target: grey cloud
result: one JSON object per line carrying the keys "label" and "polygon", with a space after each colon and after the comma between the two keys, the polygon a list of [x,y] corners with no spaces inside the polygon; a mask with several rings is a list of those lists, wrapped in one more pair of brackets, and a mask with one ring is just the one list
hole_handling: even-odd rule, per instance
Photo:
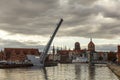
{"label": "grey cloud", "polygon": [[22,42],[17,41],[13,40],[6,40],[0,39],[1,43],[0,41],[0,47],[1,49],[8,48],[36,48],[40,50],[40,51],[44,51],[43,50],[45,46],[43,45],[38,45],[39,42],[35,42],[29,41],[24,43],[27,43],[25,44]]}
{"label": "grey cloud", "polygon": [[113,51],[117,52],[117,45],[113,44],[105,44],[103,45],[97,45],[96,48],[97,51],[105,51],[110,52],[108,51]]}
{"label": "grey cloud", "polygon": [[[120,4],[119,6],[120,1],[118,0],[114,0],[110,2],[113,4],[109,4],[108,2],[107,6],[108,4],[110,5],[106,7],[98,4],[95,4],[95,6],[99,11],[99,12],[103,13],[104,17],[113,18],[118,19],[119,21],[120,17],[120,10],[119,12]],[[104,4],[104,3],[103,2],[103,4]],[[111,8],[111,6],[112,6],[112,7]]]}
{"label": "grey cloud", "polygon": [[86,5],[91,4],[96,1],[98,0],[75,0],[77,1],[70,0],[69,4],[70,3],[71,4],[75,3],[82,4]]}
{"label": "grey cloud", "polygon": [[[62,6],[59,4],[59,0],[11,0],[13,1],[6,0],[5,0],[0,1],[0,11],[1,9],[0,16],[0,24],[6,24],[3,26],[4,25],[0,25],[0,29],[10,32],[14,34],[18,33],[22,34],[33,35],[43,35],[41,36],[49,35],[51,34],[56,26],[56,22],[57,24],[60,17],[64,18],[64,21],[58,33],[59,36],[74,36],[89,37],[90,34],[93,33],[93,37],[98,38],[113,38],[120,34],[119,31],[120,31],[119,26],[120,25],[119,22],[120,21],[118,17],[120,17],[119,12],[120,11],[111,12],[109,11],[104,7],[102,5],[94,4],[94,3],[99,0],[75,0],[77,1],[71,0],[67,0],[69,1],[67,5],[68,6]],[[102,14],[104,18],[109,18],[113,19],[113,18],[117,20],[117,22],[109,23],[105,22],[103,23],[97,22],[97,26],[96,24],[96,22],[91,23],[89,22],[95,19],[95,17],[100,13]],[[96,31],[94,32],[91,31],[96,27],[98,27]],[[70,28],[74,28],[72,30],[68,29]],[[98,26],[99,24],[100,26],[99,28]],[[93,16],[94,14],[94,18]],[[94,24],[94,28],[93,26]]]}

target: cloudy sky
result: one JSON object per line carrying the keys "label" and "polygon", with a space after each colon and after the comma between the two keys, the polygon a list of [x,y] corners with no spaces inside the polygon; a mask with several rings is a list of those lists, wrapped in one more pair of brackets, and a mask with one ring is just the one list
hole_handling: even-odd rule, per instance
{"label": "cloudy sky", "polygon": [[72,49],[74,47],[74,43],[76,42],[80,42],[81,46],[81,48],[87,48],[87,44],[88,44],[90,39],[88,38],[92,37],[93,41],[96,45],[96,49],[99,50],[108,50],[112,51],[117,49],[117,45],[120,44],[120,9],[120,0],[0,0],[0,46],[1,48],[8,47],[26,47],[41,48],[41,45],[46,45],[46,44],[49,39],[55,28],[57,23],[59,22],[60,18],[61,18],[65,19],[59,30],[57,34],[53,43],[56,46],[63,47],[66,45],[67,47]]}

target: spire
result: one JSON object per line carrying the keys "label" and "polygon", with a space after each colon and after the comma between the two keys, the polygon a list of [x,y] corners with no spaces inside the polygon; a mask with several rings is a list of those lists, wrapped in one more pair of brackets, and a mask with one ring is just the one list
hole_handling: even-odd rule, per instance
{"label": "spire", "polygon": [[92,37],[90,37],[90,41],[92,41]]}
{"label": "spire", "polygon": [[92,42],[92,32],[90,35],[90,42]]}
{"label": "spire", "polygon": [[88,50],[91,51],[95,51],[95,45],[92,41],[92,37],[90,37],[90,41],[88,45]]}
{"label": "spire", "polygon": [[57,54],[59,50],[59,49],[57,46]]}
{"label": "spire", "polygon": [[63,49],[61,45],[61,47],[61,52]]}
{"label": "spire", "polygon": [[67,47],[65,45],[65,50],[67,50]]}

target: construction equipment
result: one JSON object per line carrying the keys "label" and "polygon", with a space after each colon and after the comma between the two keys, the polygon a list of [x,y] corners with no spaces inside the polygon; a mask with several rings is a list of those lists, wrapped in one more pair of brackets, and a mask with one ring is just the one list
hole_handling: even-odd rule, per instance
{"label": "construction equipment", "polygon": [[57,26],[52,35],[46,46],[40,56],[40,66],[44,67],[44,63],[47,56],[47,54],[51,45],[52,42],[57,32],[63,21],[63,19],[60,19],[60,21]]}

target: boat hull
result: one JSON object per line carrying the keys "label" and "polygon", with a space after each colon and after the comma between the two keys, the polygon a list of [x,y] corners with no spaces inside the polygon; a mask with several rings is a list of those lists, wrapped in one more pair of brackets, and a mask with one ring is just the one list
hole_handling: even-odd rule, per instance
{"label": "boat hull", "polygon": [[26,67],[30,67],[34,65],[32,64],[0,64],[0,69],[9,68],[15,68]]}

